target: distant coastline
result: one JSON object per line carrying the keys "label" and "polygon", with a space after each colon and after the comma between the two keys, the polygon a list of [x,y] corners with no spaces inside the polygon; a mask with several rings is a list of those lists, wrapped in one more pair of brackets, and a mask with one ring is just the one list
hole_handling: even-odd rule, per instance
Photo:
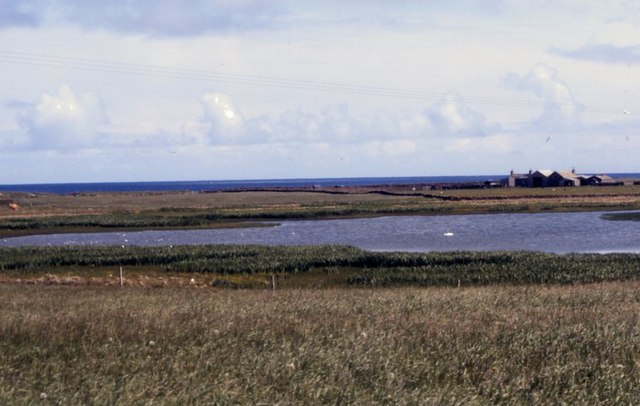
{"label": "distant coastline", "polygon": [[[303,188],[321,187],[326,188],[389,185],[428,185],[466,183],[470,184],[503,179],[507,175],[503,175],[441,176],[384,177],[327,178],[244,180],[177,181],[120,182],[70,183],[0,185],[0,192],[52,193],[57,194],[86,193],[115,192],[148,192],[181,191],[201,192],[246,189]],[[608,173],[613,179],[640,178],[640,173]]]}

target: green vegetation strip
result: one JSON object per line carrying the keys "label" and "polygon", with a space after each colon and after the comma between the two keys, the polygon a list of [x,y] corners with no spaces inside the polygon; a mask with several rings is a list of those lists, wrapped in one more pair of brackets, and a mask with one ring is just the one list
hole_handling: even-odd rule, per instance
{"label": "green vegetation strip", "polygon": [[274,274],[284,277],[322,272],[328,279],[345,272],[350,276],[343,281],[348,286],[390,287],[395,286],[438,286],[512,284],[564,284],[636,279],[640,278],[640,254],[582,254],[560,255],[531,252],[510,252],[378,253],[345,246],[305,246],[283,247],[211,245],[207,246],[140,247],[74,247],[6,248],[0,249],[0,272],[24,274],[44,272],[61,272],[73,267],[75,272],[90,272],[97,267],[121,266],[134,267],[156,267],[167,272],[182,273],[198,273],[226,276],[244,276]]}
{"label": "green vegetation strip", "polygon": [[608,213],[603,215],[602,218],[606,220],[621,221],[640,221],[640,212],[623,212],[619,213]]}
{"label": "green vegetation strip", "polygon": [[450,213],[453,208],[438,206],[427,206],[415,203],[406,205],[341,204],[328,206],[318,205],[303,206],[295,208],[236,208],[202,211],[190,209],[165,209],[136,213],[128,212],[94,215],[88,215],[15,218],[0,220],[0,235],[5,236],[65,232],[95,232],[103,229],[110,231],[117,229],[160,229],[165,228],[174,229],[178,228],[182,229],[212,227],[223,222],[292,220],[369,216],[382,215],[438,214]]}

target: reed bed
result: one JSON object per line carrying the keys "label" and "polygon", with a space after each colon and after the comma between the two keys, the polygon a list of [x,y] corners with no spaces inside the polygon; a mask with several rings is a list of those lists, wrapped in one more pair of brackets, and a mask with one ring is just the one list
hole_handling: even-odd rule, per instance
{"label": "reed bed", "polygon": [[140,269],[186,275],[195,274],[212,276],[220,280],[234,280],[233,287],[265,287],[264,281],[274,275],[283,280],[294,279],[300,282],[307,274],[319,281],[318,285],[336,286],[336,280],[343,286],[378,287],[423,286],[456,286],[590,283],[619,280],[631,280],[640,278],[640,254],[578,254],[562,255],[531,252],[474,252],[408,253],[399,252],[377,253],[346,246],[301,246],[285,247],[211,245],[206,246],[138,247],[33,247],[0,249],[0,272],[17,276],[47,273],[57,274],[70,273],[90,275],[100,269],[124,266],[130,271]]}
{"label": "reed bed", "polygon": [[635,404],[640,397],[640,282],[634,281],[583,285],[455,288],[350,289],[261,291],[251,290],[100,288],[57,286],[0,286],[0,403],[5,404],[212,404],[379,404]]}

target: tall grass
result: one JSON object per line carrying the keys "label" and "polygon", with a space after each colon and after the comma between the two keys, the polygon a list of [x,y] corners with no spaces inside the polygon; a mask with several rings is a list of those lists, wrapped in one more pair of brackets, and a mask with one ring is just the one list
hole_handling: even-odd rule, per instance
{"label": "tall grass", "polygon": [[640,278],[640,254],[583,254],[561,255],[530,252],[456,252],[420,254],[395,252],[385,253],[368,252],[357,248],[340,246],[305,246],[283,247],[210,245],[206,246],[139,247],[74,247],[8,248],[0,249],[0,272],[22,274],[49,272],[53,273],[66,272],[71,268],[76,272],[91,273],[97,267],[125,266],[129,269],[139,267],[150,267],[169,272],[243,276],[275,274],[283,278],[311,273],[330,279],[341,273],[349,273],[348,278],[342,278],[341,283],[353,286],[441,286],[505,284],[563,284],[635,279]]}
{"label": "tall grass", "polygon": [[192,404],[196,403],[253,404],[371,404],[375,403],[412,404],[635,404],[640,396],[640,284],[636,282],[550,287],[533,286],[456,289],[447,288],[368,290],[215,291],[208,289],[109,289],[0,285],[0,404],[32,404],[42,402],[56,404]]}

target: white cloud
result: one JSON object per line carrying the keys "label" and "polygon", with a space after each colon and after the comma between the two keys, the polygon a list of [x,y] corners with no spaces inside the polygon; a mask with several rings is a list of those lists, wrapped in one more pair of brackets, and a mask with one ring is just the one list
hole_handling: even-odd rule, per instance
{"label": "white cloud", "polygon": [[449,94],[423,111],[416,111],[395,115],[382,111],[367,115],[355,115],[345,103],[323,109],[316,113],[289,110],[275,115],[262,115],[247,119],[240,109],[236,107],[230,97],[220,93],[211,92],[202,96],[200,101],[204,110],[203,118],[199,124],[188,124],[191,134],[204,132],[210,143],[232,145],[254,143],[316,143],[321,142],[337,144],[346,143],[365,143],[375,141],[400,140],[439,137],[485,136],[496,129],[487,126],[483,115],[473,110],[465,104],[461,96],[455,93]]}
{"label": "white cloud", "polygon": [[474,155],[485,156],[500,154],[507,154],[512,152],[513,148],[513,136],[510,134],[498,133],[483,138],[469,137],[453,139],[446,143],[444,149],[449,152],[458,153],[465,153]]}
{"label": "white cloud", "polygon": [[[417,112],[415,112],[404,116],[399,119],[399,134],[406,137],[418,137],[427,135],[433,133],[433,129],[434,127],[432,122],[427,115]],[[389,124],[385,126],[381,126],[380,128],[388,128]],[[387,116],[387,122],[391,121]]]}
{"label": "white cloud", "polygon": [[612,64],[640,65],[640,45],[624,46],[619,46],[611,44],[591,44],[575,49],[568,49],[552,48],[551,51],[554,54],[574,59]]}
{"label": "white cloud", "polygon": [[37,103],[27,104],[19,111],[18,122],[21,128],[26,131],[34,148],[39,149],[79,148],[92,146],[101,132],[101,126],[107,122],[105,110],[98,96],[91,93],[76,95],[69,86],[63,85],[55,95],[43,94]]}
{"label": "white cloud", "polygon": [[209,92],[201,96],[200,101],[203,108],[203,117],[202,122],[211,143],[218,144],[237,144],[244,143],[248,141],[243,115],[233,104],[232,100],[225,94],[214,92]]}
{"label": "white cloud", "polygon": [[486,130],[485,121],[484,116],[468,107],[464,102],[463,98],[458,93],[450,93],[434,105],[428,110],[427,115],[435,131],[438,135],[477,136],[484,135]]}
{"label": "white cloud", "polygon": [[260,134],[262,139],[268,142],[308,143],[313,142],[353,142],[367,137],[366,130],[362,122],[351,114],[348,105],[343,104],[334,107],[326,108],[317,113],[308,113],[300,111],[287,111],[275,116],[268,116],[264,115],[250,120],[248,131],[254,134]]}
{"label": "white cloud", "polygon": [[483,115],[474,111],[464,104],[460,97],[454,98],[446,97],[424,111],[407,112],[400,115],[392,115],[384,111],[369,115],[354,115],[346,104],[324,109],[318,114],[288,111],[275,118],[264,116],[249,122],[255,131],[263,131],[265,140],[281,142],[304,142],[363,143],[374,141],[426,138],[444,136],[476,136],[485,135],[489,130],[485,124]]}
{"label": "white cloud", "polygon": [[530,124],[537,129],[566,129],[578,127],[580,123],[580,115],[585,108],[575,100],[573,93],[567,83],[560,79],[557,70],[544,64],[538,64],[525,75],[519,75],[515,73],[509,73],[503,77],[503,83],[509,88],[516,91],[533,92],[544,104],[542,113]]}

